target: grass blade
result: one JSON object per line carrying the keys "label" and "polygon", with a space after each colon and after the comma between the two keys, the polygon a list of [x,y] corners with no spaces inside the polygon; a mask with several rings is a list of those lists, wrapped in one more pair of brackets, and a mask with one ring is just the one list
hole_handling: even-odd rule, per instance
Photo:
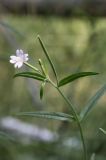
{"label": "grass blade", "polygon": [[94,96],[89,100],[87,104],[84,108],[80,114],[81,120],[82,121],[87,115],[95,105],[100,98],[104,93],[106,90],[106,83],[102,88],[98,90]]}
{"label": "grass blade", "polygon": [[60,81],[58,86],[60,87],[69,83],[73,81],[82,77],[89,76],[97,75],[99,73],[93,72],[79,72],[81,73],[76,73],[68,76],[64,78],[61,80]]}
{"label": "grass blade", "polygon": [[57,73],[53,63],[45,47],[43,42],[40,37],[39,35],[38,38],[38,39],[43,50],[47,59],[48,59],[48,61],[52,69],[54,74],[57,81],[57,85],[58,83]]}
{"label": "grass blade", "polygon": [[29,116],[39,118],[43,118],[56,120],[65,121],[71,121],[71,122],[75,120],[73,116],[71,115],[59,112],[48,112],[42,111],[39,111],[35,112],[24,112],[17,115],[24,116]]}

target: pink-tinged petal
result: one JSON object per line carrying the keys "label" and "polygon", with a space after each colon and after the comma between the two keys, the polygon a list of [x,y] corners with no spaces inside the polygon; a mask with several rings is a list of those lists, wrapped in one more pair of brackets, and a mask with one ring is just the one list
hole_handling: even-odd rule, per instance
{"label": "pink-tinged petal", "polygon": [[28,54],[25,54],[25,57],[28,57]]}
{"label": "pink-tinged petal", "polygon": [[28,61],[28,55],[24,54],[23,59],[24,62]]}
{"label": "pink-tinged petal", "polygon": [[21,68],[23,64],[22,62],[18,62],[18,66],[16,67]]}
{"label": "pink-tinged petal", "polygon": [[20,50],[18,48],[16,51],[16,55],[19,56],[20,56]]}
{"label": "pink-tinged petal", "polygon": [[20,50],[19,57],[23,59],[24,55],[23,49],[22,51],[20,48],[19,52]]}
{"label": "pink-tinged petal", "polygon": [[23,64],[22,62],[18,62],[16,63],[15,63],[14,67],[17,68],[21,68]]}
{"label": "pink-tinged petal", "polygon": [[16,69],[18,67],[18,63],[15,63],[14,66]]}
{"label": "pink-tinged petal", "polygon": [[24,53],[22,49],[20,49],[20,54],[23,55]]}
{"label": "pink-tinged petal", "polygon": [[24,56],[26,57],[24,58],[28,60],[29,59],[28,56]]}
{"label": "pink-tinged petal", "polygon": [[28,61],[29,58],[25,58],[25,62]]}
{"label": "pink-tinged petal", "polygon": [[29,57],[28,59],[28,54],[27,53],[23,53],[25,52],[21,49],[17,49],[16,52],[16,56],[12,55],[11,57],[10,55],[10,63],[13,63],[15,68],[19,68],[22,67],[22,66],[24,62],[28,61]]}
{"label": "pink-tinged petal", "polygon": [[13,64],[17,62],[11,59],[10,62],[11,63]]}
{"label": "pink-tinged petal", "polygon": [[18,57],[16,57],[16,62],[22,62],[24,60],[22,58]]}
{"label": "pink-tinged petal", "polygon": [[13,60],[17,59],[16,58],[16,56],[15,57],[14,55],[9,57]]}

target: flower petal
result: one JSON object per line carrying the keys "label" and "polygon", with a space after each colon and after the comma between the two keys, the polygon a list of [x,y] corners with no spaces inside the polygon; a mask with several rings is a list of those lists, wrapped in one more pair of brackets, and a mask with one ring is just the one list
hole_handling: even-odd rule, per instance
{"label": "flower petal", "polygon": [[28,57],[28,54],[25,54],[25,57]]}
{"label": "flower petal", "polygon": [[16,56],[20,56],[20,50],[18,48],[16,51]]}
{"label": "flower petal", "polygon": [[18,62],[17,65],[18,68],[21,68],[23,64],[22,62]]}
{"label": "flower petal", "polygon": [[25,62],[28,61],[29,58],[25,58]]}
{"label": "flower petal", "polygon": [[16,61],[11,59],[10,62],[11,63],[13,64],[17,62]]}
{"label": "flower petal", "polygon": [[16,52],[16,56],[14,55],[10,56],[10,63],[13,63],[15,68],[19,68],[22,67],[23,63],[27,61],[28,61],[29,57],[28,59],[28,54],[27,53],[23,53],[25,52],[21,49],[17,49]]}
{"label": "flower petal", "polygon": [[16,60],[17,57],[13,55],[9,57],[13,60]]}
{"label": "flower petal", "polygon": [[18,63],[15,63],[14,66],[16,69],[18,67]]}
{"label": "flower petal", "polygon": [[24,53],[22,49],[20,49],[20,54],[23,55]]}

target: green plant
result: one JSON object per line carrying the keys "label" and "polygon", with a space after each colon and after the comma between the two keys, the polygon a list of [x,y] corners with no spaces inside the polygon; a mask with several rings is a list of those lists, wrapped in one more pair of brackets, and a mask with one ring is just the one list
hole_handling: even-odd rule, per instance
{"label": "green plant", "polygon": [[[59,93],[65,101],[67,104],[69,108],[69,114],[58,112],[47,112],[43,111],[33,112],[27,112],[21,113],[18,115],[25,116],[31,116],[43,118],[60,120],[63,121],[67,121],[73,123],[71,122],[76,122],[80,133],[83,149],[83,160],[87,160],[87,155],[85,141],[83,133],[82,124],[82,123],[88,114],[95,105],[99,98],[102,96],[106,89],[106,84],[100,89],[96,92],[96,93],[89,101],[84,108],[80,113],[80,114],[77,113],[75,107],[72,103],[65,95],[61,89],[61,87],[69,83],[82,77],[97,75],[99,73],[93,72],[81,72],[73,74],[70,75],[60,80],[59,81],[58,75],[56,71],[55,67],[45,47],[43,42],[40,37],[41,36],[36,37],[38,38],[40,44],[49,63],[54,74],[54,75],[56,82],[55,82],[51,79],[47,69],[46,69],[42,60],[40,59],[38,60],[39,64],[39,68],[33,66],[27,62],[28,60],[28,54],[25,53],[21,50],[17,50],[16,52],[16,56],[14,56],[14,55],[9,58],[11,58],[10,63],[13,63],[15,67],[16,69],[16,67],[20,68],[24,64],[29,67],[34,71],[32,72],[24,72],[15,74],[14,77],[18,77],[20,76],[24,77],[31,78],[41,81],[40,93],[40,97],[42,100],[44,93],[44,88],[47,83],[51,84]],[[91,160],[93,159],[94,160],[95,158],[94,154],[91,158]]]}

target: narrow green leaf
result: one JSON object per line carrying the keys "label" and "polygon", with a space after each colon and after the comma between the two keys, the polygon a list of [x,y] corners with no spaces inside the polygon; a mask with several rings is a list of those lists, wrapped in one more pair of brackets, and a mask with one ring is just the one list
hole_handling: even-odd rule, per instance
{"label": "narrow green leaf", "polygon": [[35,112],[24,112],[17,115],[24,116],[29,116],[33,117],[42,118],[50,119],[64,121],[71,121],[71,122],[75,120],[73,116],[71,115],[59,112],[48,112],[42,111],[39,111]]}
{"label": "narrow green leaf", "polygon": [[44,98],[43,97],[44,91],[45,82],[44,81],[41,85],[40,92],[40,99]]}
{"label": "narrow green leaf", "polygon": [[91,110],[95,105],[100,98],[104,93],[106,90],[106,83],[102,88],[98,90],[94,96],[90,99],[84,108],[81,112],[80,115],[81,121],[84,119]]}
{"label": "narrow green leaf", "polygon": [[24,34],[21,33],[13,27],[7,23],[2,21],[0,21],[0,25],[4,27],[5,29],[9,29],[10,30],[14,33],[19,35],[20,36],[25,37]]}
{"label": "narrow green leaf", "polygon": [[93,153],[90,159],[91,160],[96,160],[95,157],[95,153]]}
{"label": "narrow green leaf", "polygon": [[0,131],[0,138],[3,138],[7,140],[14,141],[16,140],[13,138],[13,137],[6,133],[2,131]]}
{"label": "narrow green leaf", "polygon": [[68,76],[64,78],[61,80],[60,81],[58,85],[60,87],[69,83],[77,79],[82,77],[89,76],[97,75],[99,73],[93,72],[79,72],[81,73],[76,73]]}
{"label": "narrow green leaf", "polygon": [[46,80],[44,79],[46,78],[42,75],[38,73],[32,72],[20,72],[22,73],[18,73],[13,76],[15,77],[19,77],[20,76],[24,77],[31,78],[42,81]]}
{"label": "narrow green leaf", "polygon": [[42,72],[45,76],[45,77],[49,77],[48,76],[45,66],[44,67],[43,63],[41,59],[39,59],[39,64],[41,68]]}
{"label": "narrow green leaf", "polygon": [[98,128],[105,134],[106,134],[106,130],[105,130],[101,128]]}
{"label": "narrow green leaf", "polygon": [[39,35],[38,37],[37,37],[44,52],[46,57],[47,58],[50,65],[56,78],[58,84],[58,82],[57,73],[53,63],[51,59],[45,46],[43,42],[40,37]]}

